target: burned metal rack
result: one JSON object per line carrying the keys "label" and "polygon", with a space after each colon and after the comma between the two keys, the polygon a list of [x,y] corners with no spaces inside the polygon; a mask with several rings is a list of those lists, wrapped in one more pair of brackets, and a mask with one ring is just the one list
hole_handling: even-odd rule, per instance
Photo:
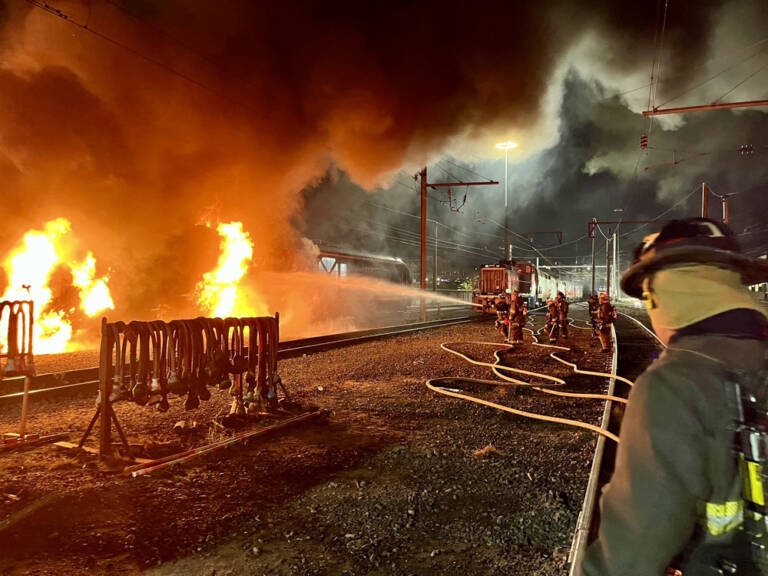
{"label": "burned metal rack", "polygon": [[40,435],[26,435],[26,429],[29,391],[31,378],[35,375],[33,348],[34,304],[32,300],[0,301],[0,325],[5,337],[5,349],[0,345],[0,360],[5,359],[5,365],[0,364],[0,381],[6,376],[24,376],[24,388],[19,433],[4,433],[0,449],[9,449],[40,442]]}
{"label": "burned metal rack", "polygon": [[33,337],[34,315],[34,302],[30,300],[0,301],[0,326],[6,329],[6,347],[5,352],[0,346],[0,359],[5,358],[7,363],[0,370],[0,379],[4,376],[34,376]]}
{"label": "burned metal rack", "polygon": [[185,320],[138,322],[107,322],[106,318],[102,319],[99,371],[99,393],[96,410],[78,446],[81,448],[99,420],[99,454],[104,457],[113,455],[117,446],[112,439],[112,426],[117,431],[125,452],[130,456],[130,446],[112,405],[120,401],[130,401],[143,406],[154,406],[161,412],[169,409],[169,397],[185,397],[185,409],[192,410],[211,397],[209,387],[228,389],[233,398],[230,414],[239,416],[277,406],[278,387],[285,392],[277,372],[277,357],[279,338],[279,313],[273,317],[221,318],[198,318]]}

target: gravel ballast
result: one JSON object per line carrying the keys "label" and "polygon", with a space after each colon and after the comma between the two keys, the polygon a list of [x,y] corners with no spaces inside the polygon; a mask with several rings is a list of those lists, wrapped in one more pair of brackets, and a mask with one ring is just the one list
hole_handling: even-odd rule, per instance
{"label": "gravel ballast", "polygon": [[[104,469],[93,455],[68,453],[53,446],[1,457],[0,522],[0,574],[232,574],[434,574],[460,571],[464,574],[565,574],[567,556],[584,493],[596,438],[589,432],[521,418],[427,390],[425,380],[439,376],[493,379],[490,370],[470,364],[438,348],[441,342],[501,341],[491,323],[469,323],[370,342],[279,362],[281,376],[298,401],[332,410],[328,424],[310,424],[246,446],[239,446],[145,478],[129,479]],[[213,400],[186,414],[177,398],[167,414],[125,403],[115,409],[131,441],[149,446],[171,442],[182,448],[205,444],[216,437],[206,424],[230,403],[225,391],[213,391]],[[485,399],[528,410],[600,424],[601,401],[554,397],[521,387],[499,386],[477,394]],[[46,433],[68,431],[75,443],[94,411],[93,398],[36,400],[31,407],[29,429]],[[565,358],[591,370],[605,370],[610,361],[593,343],[589,330],[572,329]],[[518,367],[565,375],[570,371],[547,356],[552,351],[528,344],[503,356],[506,362]],[[607,389],[606,379],[569,375],[566,390],[596,392]],[[461,343],[456,348],[476,359],[493,362],[493,348]],[[16,406],[5,406],[0,413],[0,430],[13,430],[19,413]],[[198,431],[180,438],[171,428],[179,420],[199,422]],[[585,315],[573,307],[582,327]]]}

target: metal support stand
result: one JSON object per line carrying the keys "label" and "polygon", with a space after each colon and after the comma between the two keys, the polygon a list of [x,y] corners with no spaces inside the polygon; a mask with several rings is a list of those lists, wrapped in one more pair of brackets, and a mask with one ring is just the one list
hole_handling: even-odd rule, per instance
{"label": "metal support stand", "polygon": [[113,456],[112,427],[113,423],[126,450],[130,450],[129,444],[109,399],[111,392],[111,384],[113,379],[112,352],[115,345],[114,336],[107,326],[107,319],[102,317],[99,374],[99,402],[95,412],[86,430],[78,444],[78,448],[82,448],[86,440],[92,432],[97,420],[99,424],[99,454],[102,459]]}

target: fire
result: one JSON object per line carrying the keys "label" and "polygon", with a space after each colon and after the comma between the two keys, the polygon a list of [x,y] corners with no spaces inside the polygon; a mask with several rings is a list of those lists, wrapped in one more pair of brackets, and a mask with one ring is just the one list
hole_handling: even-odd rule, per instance
{"label": "fire", "polygon": [[[31,230],[26,233],[19,245],[11,253],[4,263],[9,282],[8,288],[0,300],[32,300],[34,304],[34,330],[33,349],[36,354],[57,353],[66,351],[74,333],[67,310],[50,309],[54,296],[49,285],[50,276],[59,265],[67,265],[73,276],[73,285],[79,289],[81,299],[80,308],[90,317],[107,308],[113,309],[114,305],[107,286],[107,276],[94,280],[96,261],[91,252],[81,264],[69,262],[64,263],[71,244],[71,224],[66,218],[59,218],[46,223],[42,230]],[[0,346],[6,346],[7,326],[0,326]]]}
{"label": "fire", "polygon": [[198,303],[208,312],[215,316],[222,317],[231,315],[236,307],[242,308],[242,302],[238,302],[239,294],[238,284],[247,271],[253,256],[253,243],[249,234],[243,230],[242,222],[219,223],[217,231],[221,237],[220,247],[221,251],[216,269],[203,275],[203,280],[197,284]]}
{"label": "fire", "polygon": [[97,279],[95,277],[96,262],[93,255],[90,251],[81,265],[72,265],[71,271],[73,276],[73,285],[79,289],[81,298],[80,307],[88,316],[93,316],[106,309],[114,310],[114,304],[107,285],[108,279],[107,275]]}

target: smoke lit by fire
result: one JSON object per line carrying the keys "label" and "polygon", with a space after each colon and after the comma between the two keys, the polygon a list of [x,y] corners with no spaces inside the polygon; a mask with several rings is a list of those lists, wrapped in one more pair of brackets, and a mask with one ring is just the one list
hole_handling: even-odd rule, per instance
{"label": "smoke lit by fire", "polygon": [[[35,323],[33,345],[36,354],[64,352],[70,348],[73,332],[71,317],[74,311],[55,304],[55,296],[50,285],[51,277],[60,265],[67,267],[72,277],[72,285],[79,290],[80,302],[79,307],[88,316],[94,316],[106,309],[113,309],[114,305],[107,284],[107,276],[96,278],[96,260],[90,251],[81,264],[69,259],[74,249],[73,239],[70,222],[63,217],[45,223],[41,230],[29,230],[5,260],[4,265],[9,284],[1,300],[30,300],[34,301]],[[0,346],[6,347],[6,325],[0,327]]]}

